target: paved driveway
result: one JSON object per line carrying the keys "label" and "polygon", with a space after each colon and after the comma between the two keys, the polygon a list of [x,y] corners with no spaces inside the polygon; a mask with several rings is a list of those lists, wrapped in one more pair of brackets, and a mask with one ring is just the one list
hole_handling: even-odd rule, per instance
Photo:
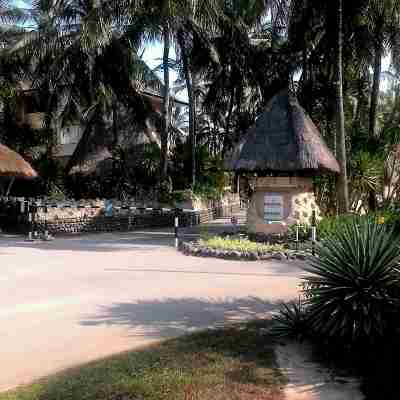
{"label": "paved driveway", "polygon": [[0,236],[0,349],[2,370],[0,376],[0,390],[4,390],[74,365],[198,329],[223,323],[262,316],[276,309],[278,301],[296,297],[301,270],[294,264],[258,262],[251,263],[189,257],[178,254],[172,246],[174,238],[167,232],[87,235],[81,237],[58,239],[49,243],[25,243],[20,238]]}

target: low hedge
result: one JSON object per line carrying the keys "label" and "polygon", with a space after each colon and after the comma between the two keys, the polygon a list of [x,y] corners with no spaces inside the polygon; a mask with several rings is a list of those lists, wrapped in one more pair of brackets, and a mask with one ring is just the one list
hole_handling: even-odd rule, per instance
{"label": "low hedge", "polygon": [[269,253],[274,252],[284,252],[284,246],[279,244],[263,244],[248,240],[244,238],[228,237],[222,237],[216,236],[210,238],[200,239],[199,244],[200,246],[220,250],[226,250],[247,252]]}
{"label": "low hedge", "polygon": [[322,239],[335,233],[341,226],[349,224],[354,221],[358,221],[359,223],[367,221],[373,221],[378,224],[383,224],[389,228],[394,230],[398,233],[400,233],[400,212],[389,210],[381,211],[375,213],[371,213],[363,215],[353,214],[343,215],[335,217],[328,217],[324,218],[318,223],[317,230],[318,239]]}

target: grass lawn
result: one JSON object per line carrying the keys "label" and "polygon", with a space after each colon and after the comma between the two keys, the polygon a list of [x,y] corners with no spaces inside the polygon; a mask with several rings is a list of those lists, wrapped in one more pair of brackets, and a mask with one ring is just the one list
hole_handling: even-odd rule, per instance
{"label": "grass lawn", "polygon": [[210,330],[167,341],[143,350],[128,352],[61,373],[42,381],[10,392],[0,393],[0,400],[154,400],[282,400],[281,388],[287,380],[277,368],[273,347],[273,339],[262,329],[270,326],[270,321],[259,321],[254,323],[215,330]]}

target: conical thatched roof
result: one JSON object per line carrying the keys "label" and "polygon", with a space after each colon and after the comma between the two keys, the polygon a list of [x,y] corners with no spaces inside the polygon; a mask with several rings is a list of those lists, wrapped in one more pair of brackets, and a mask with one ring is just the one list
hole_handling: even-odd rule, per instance
{"label": "conical thatched roof", "polygon": [[23,159],[19,154],[4,145],[0,144],[0,177],[8,177],[31,178],[36,178],[37,174],[30,164]]}
{"label": "conical thatched roof", "polygon": [[340,173],[339,164],[323,140],[317,128],[293,95],[287,90],[282,90],[270,100],[264,111],[259,117],[254,125],[249,129],[244,138],[236,147],[227,163],[227,169],[237,171],[249,171],[271,173],[290,173],[299,172],[316,174],[317,173]]}

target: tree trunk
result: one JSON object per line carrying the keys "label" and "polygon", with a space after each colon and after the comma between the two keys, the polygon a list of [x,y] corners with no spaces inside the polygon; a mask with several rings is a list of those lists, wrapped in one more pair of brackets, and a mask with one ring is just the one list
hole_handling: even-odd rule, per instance
{"label": "tree trunk", "polygon": [[196,125],[196,108],[194,90],[193,83],[192,72],[189,65],[189,60],[184,37],[184,33],[181,29],[178,33],[178,40],[181,52],[182,59],[188,95],[189,111],[189,137],[191,149],[191,175],[192,185],[194,186],[196,182]]}
{"label": "tree trunk", "polygon": [[170,91],[169,68],[170,37],[170,31],[168,22],[166,22],[163,27],[163,39],[164,43],[163,60],[164,86],[163,100],[162,115],[161,140],[160,172],[160,181],[165,181],[167,174],[168,152],[169,121],[169,109]]}
{"label": "tree trunk", "polygon": [[229,133],[234,104],[235,94],[235,89],[233,85],[231,88],[230,100],[228,113],[225,130],[225,135],[223,145],[223,154],[225,154],[227,150],[228,144]]}
{"label": "tree trunk", "polygon": [[115,148],[118,144],[118,116],[117,101],[114,99],[113,98],[112,105],[112,118],[113,142],[113,148]]}
{"label": "tree trunk", "polygon": [[7,189],[5,195],[7,198],[10,195],[11,189],[15,180],[15,177],[12,177],[10,181]]}
{"label": "tree trunk", "polygon": [[342,64],[342,45],[343,41],[342,32],[342,0],[338,0],[338,40],[336,64],[336,118],[338,147],[337,147],[341,172],[338,178],[338,202],[339,214],[347,213],[349,209],[349,200],[347,176],[347,167],[346,144],[343,101],[343,87]]}
{"label": "tree trunk", "polygon": [[[369,138],[377,138],[377,111],[379,99],[380,81],[382,59],[383,47],[382,43],[378,35],[378,40],[375,46],[374,59],[373,86],[372,88],[370,110],[369,117]],[[369,210],[373,212],[377,210],[377,205],[376,194],[374,190],[370,190],[368,194],[368,204]]]}
{"label": "tree trunk", "polygon": [[369,117],[369,134],[370,138],[376,137],[377,133],[377,110],[379,98],[380,82],[381,70],[382,60],[383,46],[381,41],[375,45],[374,62],[373,84],[371,96],[371,101]]}

